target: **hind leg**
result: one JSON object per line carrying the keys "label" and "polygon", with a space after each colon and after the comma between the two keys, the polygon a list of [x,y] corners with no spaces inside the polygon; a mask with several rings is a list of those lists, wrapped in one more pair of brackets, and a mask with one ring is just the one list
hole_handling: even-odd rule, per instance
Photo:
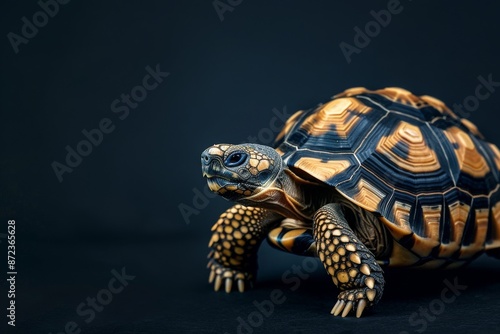
{"label": "hind leg", "polygon": [[268,233],[267,240],[271,246],[282,251],[299,255],[317,257],[316,244],[314,240],[312,228],[308,227],[304,227],[299,224],[286,224],[287,220],[282,221],[280,226],[273,229]]}
{"label": "hind leg", "polygon": [[338,301],[330,312],[336,316],[340,314],[344,317],[352,311],[356,311],[356,317],[360,317],[365,309],[374,306],[382,296],[384,284],[383,272],[372,253],[367,248],[356,236],[345,219],[340,204],[328,204],[321,208],[314,216],[314,236],[319,257],[334,283],[341,291],[338,297]]}

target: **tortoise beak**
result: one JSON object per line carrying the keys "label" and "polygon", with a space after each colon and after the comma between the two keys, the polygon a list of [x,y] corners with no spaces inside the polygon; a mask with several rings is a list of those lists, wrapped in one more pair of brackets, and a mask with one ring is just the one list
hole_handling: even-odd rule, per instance
{"label": "tortoise beak", "polygon": [[219,154],[215,154],[210,152],[212,148],[207,148],[201,155],[201,159],[202,171],[203,177],[210,178],[218,176],[222,174],[224,170],[223,165],[223,157]]}
{"label": "tortoise beak", "polygon": [[[229,170],[224,166],[223,159],[224,158],[222,154],[218,154],[217,150],[213,150],[211,146],[203,152],[201,156],[202,175],[208,179],[215,178],[219,178],[227,180],[234,180],[235,182],[238,178],[237,174]],[[215,151],[217,153],[212,153]]]}
{"label": "tortoise beak", "polygon": [[241,180],[238,174],[227,168],[224,164],[224,152],[217,146],[212,146],[205,150],[201,155],[201,159],[202,175],[207,179],[208,187],[212,192],[216,192],[226,198],[240,197],[240,194],[236,194],[233,190],[238,189],[238,185]]}

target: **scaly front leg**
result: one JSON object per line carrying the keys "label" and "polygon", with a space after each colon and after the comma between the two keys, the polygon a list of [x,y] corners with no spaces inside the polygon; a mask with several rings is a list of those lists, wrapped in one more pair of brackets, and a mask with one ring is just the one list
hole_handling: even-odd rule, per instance
{"label": "scaly front leg", "polygon": [[336,316],[342,312],[343,318],[352,310],[356,310],[356,315],[359,319],[366,307],[371,307],[379,301],[383,292],[384,282],[383,273],[374,256],[367,248],[355,235],[345,219],[340,204],[328,204],[321,208],[314,216],[314,233],[318,254],[325,268],[335,284],[341,291],[338,297],[338,301],[330,312]]}
{"label": "scaly front leg", "polygon": [[209,278],[209,283],[214,282],[214,290],[218,291],[224,281],[225,292],[229,293],[232,290],[233,282],[236,282],[240,292],[244,292],[245,287],[248,283],[252,284],[255,280],[258,267],[257,260],[257,255],[258,247],[269,231],[281,217],[277,214],[265,209],[253,207],[249,207],[237,204],[222,214],[217,222],[212,228],[213,234],[209,244],[212,250],[209,254],[209,261],[208,268],[211,270]]}

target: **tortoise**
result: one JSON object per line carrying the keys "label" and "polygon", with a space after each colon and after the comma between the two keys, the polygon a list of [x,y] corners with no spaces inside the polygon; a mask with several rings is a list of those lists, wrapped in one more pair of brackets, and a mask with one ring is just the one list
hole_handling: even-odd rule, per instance
{"label": "tortoise", "polygon": [[500,258],[500,152],[494,144],[487,142],[473,123],[456,115],[442,101],[430,96],[417,96],[401,88],[392,87],[376,90],[357,87],[348,89],[315,108],[298,111],[288,119],[272,147],[251,143],[234,145],[218,144],[207,148],[201,155],[202,171],[211,191],[236,204],[223,213],[212,229],[213,234],[209,243],[209,283],[214,283],[215,292],[224,284],[226,292],[231,292],[234,282],[241,293],[255,281],[257,268],[257,251],[264,238],[274,247],[295,254],[318,257],[340,292],[330,313],[344,317],[352,313],[359,317],[381,299],[384,287],[383,267],[410,267],[431,269],[460,267],[484,253]]}

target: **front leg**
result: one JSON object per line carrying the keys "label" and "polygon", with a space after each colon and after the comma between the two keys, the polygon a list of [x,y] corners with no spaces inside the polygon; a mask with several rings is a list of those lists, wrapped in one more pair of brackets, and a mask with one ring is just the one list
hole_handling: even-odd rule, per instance
{"label": "front leg", "polygon": [[238,204],[232,207],[222,214],[217,222],[212,228],[213,234],[209,244],[212,249],[209,255],[209,261],[208,268],[211,270],[209,278],[209,283],[214,282],[214,290],[218,291],[224,281],[226,293],[228,293],[232,290],[233,282],[236,282],[239,291],[244,293],[245,285],[251,284],[255,281],[258,266],[257,263],[257,252],[262,240],[266,237],[268,232],[282,217],[274,212],[261,208],[245,206]]}
{"label": "front leg", "polygon": [[336,316],[342,312],[343,318],[352,310],[356,310],[356,315],[359,319],[365,308],[374,306],[380,299],[383,292],[384,282],[383,273],[374,256],[356,236],[345,219],[340,204],[328,204],[321,208],[314,216],[314,233],[318,254],[325,268],[335,284],[341,291],[338,297],[338,301],[330,312]]}

